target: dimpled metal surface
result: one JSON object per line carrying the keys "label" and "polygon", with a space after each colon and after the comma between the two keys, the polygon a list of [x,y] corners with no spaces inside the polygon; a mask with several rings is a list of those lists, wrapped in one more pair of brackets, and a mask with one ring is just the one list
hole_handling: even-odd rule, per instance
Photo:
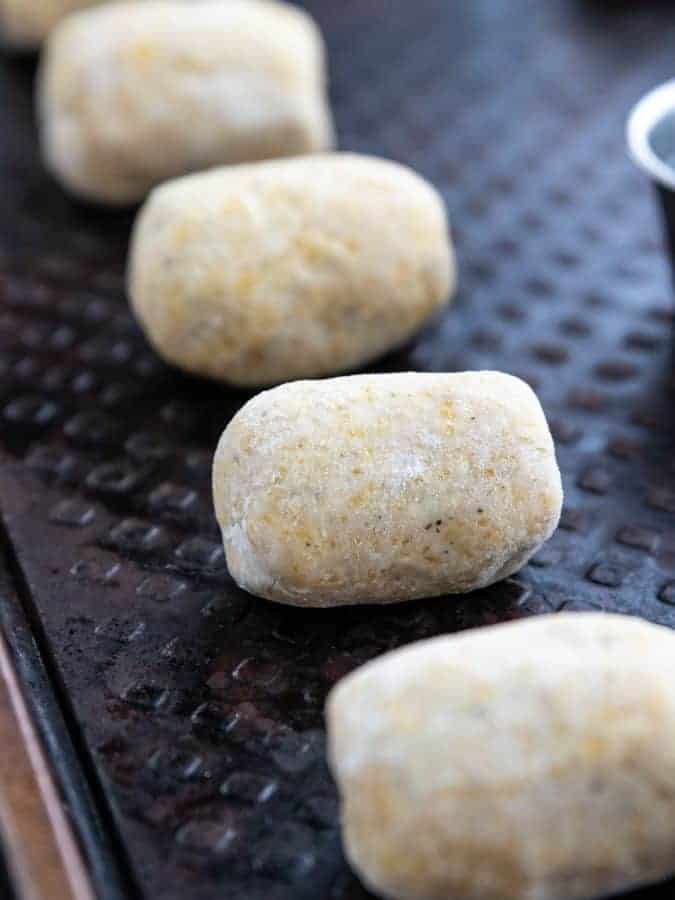
{"label": "dimpled metal surface", "polygon": [[[123,863],[141,897],[354,900],[368,896],[350,875],[340,852],[336,795],[325,766],[322,705],[329,686],[359,663],[416,638],[560,609],[629,611],[654,622],[675,626],[675,492],[671,291],[653,198],[624,153],[623,122],[641,92],[671,75],[675,50],[675,11],[666,3],[627,4],[569,0],[451,3],[441,0],[319,0],[307,4],[325,28],[330,51],[334,106],[343,148],[389,155],[420,170],[444,193],[453,223],[460,267],[460,294],[454,307],[411,345],[372,370],[500,368],[526,378],[537,389],[555,434],[566,493],[562,526],[519,576],[467,598],[329,612],[288,609],[246,597],[229,578],[210,505],[210,461],[218,435],[249,395],[184,377],[164,366],[144,343],[124,300],[123,269],[130,218],[70,203],[40,169],[31,110],[31,64],[4,59],[0,83],[2,186],[0,262],[0,408],[2,447],[0,494],[5,526],[25,582],[23,591],[66,701],[68,715],[110,812]],[[644,892],[645,899],[672,895],[669,887]]]}

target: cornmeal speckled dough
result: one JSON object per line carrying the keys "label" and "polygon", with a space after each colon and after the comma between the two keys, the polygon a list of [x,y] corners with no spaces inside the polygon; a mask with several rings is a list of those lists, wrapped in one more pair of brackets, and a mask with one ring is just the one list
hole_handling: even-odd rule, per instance
{"label": "cornmeal speckled dough", "polygon": [[342,825],[346,853],[354,869],[377,895],[400,900],[590,900],[675,873],[675,635],[669,630],[626,617],[595,614],[560,614],[424,641],[377,659],[343,679],[328,697],[327,712],[330,762],[342,796]]}
{"label": "cornmeal speckled dough", "polygon": [[293,6],[266,0],[224,0],[220,2],[157,2],[108,4],[70,16],[55,29],[48,40],[39,78],[38,103],[43,153],[48,168],[74,193],[100,202],[123,205],[139,201],[156,183],[218,164],[308,153],[330,148],[334,138],[326,96],[324,48],[320,32],[308,14]]}
{"label": "cornmeal speckled dough", "polygon": [[2,44],[24,50],[36,49],[60,20],[73,11],[96,5],[104,0],[0,0],[0,33]]}
{"label": "cornmeal speckled dough", "polygon": [[360,366],[408,339],[432,313],[445,304],[455,284],[455,267],[443,202],[433,187],[406,167],[376,158],[337,153],[214,170],[175,181],[155,190],[140,213],[133,238],[129,272],[129,290],[134,310],[150,341],[162,356],[186,370],[241,385],[258,385],[336,373]]}
{"label": "cornmeal speckled dough", "polygon": [[455,374],[380,374],[287,384],[256,396],[241,409],[225,430],[215,454],[213,480],[215,511],[221,528],[229,571],[238,584],[257,596],[294,605],[322,607],[370,602],[382,603],[475,590],[516,572],[557,527],[563,495],[551,437],[537,397],[521,380],[496,372]]}

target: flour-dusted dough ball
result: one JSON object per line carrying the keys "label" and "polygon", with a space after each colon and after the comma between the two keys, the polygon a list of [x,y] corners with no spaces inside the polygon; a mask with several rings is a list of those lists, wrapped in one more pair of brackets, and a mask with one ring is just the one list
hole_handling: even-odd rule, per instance
{"label": "flour-dusted dough ball", "polygon": [[267,0],[224,0],[220,2],[156,2],[106,5],[68,17],[49,37],[39,79],[38,102],[43,152],[47,165],[70,190],[84,197],[112,204],[128,204],[140,200],[156,183],[213,165],[315,152],[332,146],[332,126],[325,93],[324,49],[320,33],[310,16],[293,6]]}
{"label": "flour-dusted dough ball", "polygon": [[[22,51],[35,50],[40,46],[59,22],[71,13],[104,3],[107,0],[0,0],[0,43]],[[201,0],[176,0],[190,4]],[[230,2],[230,0],[210,0],[210,2]],[[151,2],[151,0],[136,0],[136,2]]]}
{"label": "flour-dusted dough ball", "polygon": [[424,641],[378,658],[341,681],[328,698],[329,759],[342,797],[342,825],[346,853],[354,869],[376,894],[399,900],[589,900],[675,873],[675,635],[669,630],[626,617],[595,614],[560,614]]}
{"label": "flour-dusted dough ball", "polygon": [[362,603],[383,603],[468,591],[491,584],[519,569],[556,527],[561,509],[561,485],[551,437],[539,401],[524,382],[502,373],[478,372],[457,374],[380,374],[287,384],[259,395],[245,405],[226,428],[216,451],[213,474],[214,501],[230,572],[239,585],[257,596],[294,605],[315,607]]}
{"label": "flour-dusted dough ball", "polygon": [[0,0],[0,40],[6,45],[24,50],[36,49],[60,20],[73,11],[96,5],[104,0]]}
{"label": "flour-dusted dough ball", "polygon": [[138,217],[132,245],[128,285],[133,307],[152,344],[163,357],[188,371],[243,385],[257,385],[336,373],[357,367],[407,340],[433,312],[446,303],[455,283],[454,262],[443,202],[432,186],[407,168],[388,161],[350,154],[330,154],[221,169],[181,179],[155,190]]}

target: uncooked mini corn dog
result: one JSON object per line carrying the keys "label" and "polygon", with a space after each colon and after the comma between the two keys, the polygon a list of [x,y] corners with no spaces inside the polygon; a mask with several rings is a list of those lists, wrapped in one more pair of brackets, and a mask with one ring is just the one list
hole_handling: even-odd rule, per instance
{"label": "uncooked mini corn dog", "polygon": [[60,20],[73,11],[98,4],[103,0],[0,0],[0,41],[8,46],[23,50],[36,49]]}
{"label": "uncooked mini corn dog", "polygon": [[675,635],[669,630],[626,617],[594,614],[560,614],[424,641],[376,659],[341,681],[328,698],[329,760],[341,794],[344,847],[353,867],[376,895],[399,900],[592,900],[675,873]]}
{"label": "uncooked mini corn dog", "polygon": [[[36,50],[61,20],[71,13],[101,4],[107,0],[0,0],[0,43],[21,51]],[[179,0],[186,3],[199,2],[201,0]],[[137,2],[150,2],[150,0],[137,0]],[[211,0],[212,3],[220,0]]]}
{"label": "uncooked mini corn dog", "polygon": [[431,185],[405,167],[384,160],[349,154],[329,154],[222,169],[181,179],[155,190],[141,212],[134,233],[129,270],[129,290],[134,311],[155,349],[168,360],[189,371],[241,385],[258,385],[342,372],[359,366],[410,338],[430,314],[446,303],[455,283],[454,263],[443,202]]}
{"label": "uncooked mini corn dog", "polygon": [[473,590],[492,583],[518,570],[556,527],[561,509],[561,484],[551,436],[536,396],[521,380],[500,373],[478,372],[458,374],[379,374],[286,384],[250,400],[227,426],[216,451],[213,472],[214,501],[230,572],[239,585],[257,596],[294,605],[322,607],[361,603],[385,603]]}
{"label": "uncooked mini corn dog", "polygon": [[86,198],[110,204],[130,204],[142,199],[153,185],[170,178],[214,165],[313,152],[331,147],[333,136],[325,92],[324,48],[320,33],[309,15],[289,4],[259,0],[224,0],[220,2],[161,2],[107,4],[69,17],[56,28],[48,40],[39,79],[38,103],[43,153],[47,165],[68,189]]}

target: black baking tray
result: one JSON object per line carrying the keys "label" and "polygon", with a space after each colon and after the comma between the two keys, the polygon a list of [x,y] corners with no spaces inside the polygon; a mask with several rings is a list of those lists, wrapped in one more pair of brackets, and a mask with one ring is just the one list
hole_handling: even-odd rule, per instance
{"label": "black baking tray", "polygon": [[[163,365],[143,341],[125,302],[123,272],[131,215],[91,209],[67,199],[40,166],[32,110],[33,62],[4,57],[0,70],[0,432],[0,496],[8,561],[19,600],[3,598],[6,624],[19,655],[100,896],[185,900],[359,900],[368,896],[348,871],[340,849],[336,794],[325,763],[322,705],[331,685],[355,666],[391,648],[430,635],[563,609],[620,611],[675,626],[675,484],[671,290],[656,212],[646,185],[625,156],[622,124],[633,101],[675,70],[675,9],[671,4],[514,0],[315,0],[307,5],[323,25],[330,51],[332,96],[342,147],[393,157],[417,168],[442,190],[451,216],[460,264],[460,295],[446,317],[372,370],[503,369],[527,379],[538,391],[554,431],[567,496],[560,530],[520,574],[481,593],[390,607],[307,612],[264,603],[239,591],[227,573],[211,508],[209,480],[212,451],[223,426],[250,395],[187,377]],[[641,893],[645,899],[673,897],[673,884]]]}

